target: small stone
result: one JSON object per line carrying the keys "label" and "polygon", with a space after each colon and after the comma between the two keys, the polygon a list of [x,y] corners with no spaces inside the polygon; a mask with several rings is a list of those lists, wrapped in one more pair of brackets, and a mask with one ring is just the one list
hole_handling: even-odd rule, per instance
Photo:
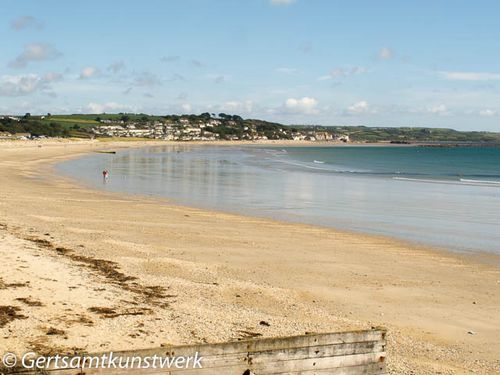
{"label": "small stone", "polygon": [[468,334],[473,335],[477,334],[473,331],[468,331]]}

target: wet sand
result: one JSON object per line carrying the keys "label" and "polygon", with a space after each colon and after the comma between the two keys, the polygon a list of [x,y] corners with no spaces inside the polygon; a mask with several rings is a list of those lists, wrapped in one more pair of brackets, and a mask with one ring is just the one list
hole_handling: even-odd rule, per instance
{"label": "wet sand", "polygon": [[0,142],[0,306],[0,347],[20,353],[32,347],[41,352],[83,350],[91,352],[152,347],[167,344],[226,341],[246,337],[287,335],[382,326],[389,329],[389,367],[394,374],[498,373],[500,346],[500,273],[498,256],[464,256],[437,249],[426,248],[388,238],[358,234],[305,225],[285,223],[185,207],[161,199],[91,190],[53,173],[53,163],[99,150],[141,146],[141,142],[46,142]]}

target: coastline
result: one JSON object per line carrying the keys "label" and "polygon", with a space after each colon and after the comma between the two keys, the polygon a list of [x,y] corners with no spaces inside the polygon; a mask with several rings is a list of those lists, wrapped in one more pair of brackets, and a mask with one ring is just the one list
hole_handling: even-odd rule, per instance
{"label": "coastline", "polygon": [[[33,253],[25,260],[29,264],[37,258],[45,260],[47,266],[65,264],[60,269],[65,276],[57,285],[72,283],[82,284],[54,303],[69,299],[80,315],[96,305],[122,304],[120,294],[126,295],[128,314],[112,317],[87,313],[101,330],[110,333],[105,340],[90,335],[97,327],[85,330],[85,325],[62,320],[67,339],[56,335],[46,338],[51,345],[84,347],[88,351],[155,346],[164,343],[212,342],[237,338],[249,332],[270,336],[303,333],[307,331],[329,331],[383,325],[390,330],[389,360],[393,373],[408,373],[412,369],[422,373],[461,373],[471,368],[481,371],[498,370],[498,338],[500,322],[496,312],[500,304],[498,267],[481,263],[469,257],[386,238],[300,224],[285,223],[179,206],[162,199],[90,190],[52,173],[54,163],[101,149],[152,145],[157,142],[84,142],[65,142],[34,144],[0,145],[2,186],[0,212],[4,229],[0,229],[10,247],[2,249],[25,257],[27,248]],[[120,273],[133,276],[141,287],[158,286],[165,288],[150,305],[142,292],[129,287],[130,282],[111,280],[98,269],[92,269],[78,281],[72,279],[83,265],[72,257],[53,253],[56,247],[71,249],[71,253],[116,262]],[[26,344],[30,326],[41,324],[32,319],[36,306],[26,307],[17,303],[29,318],[15,320],[8,326],[25,333],[14,339],[0,327],[2,346],[22,348]],[[3,283],[37,282],[44,290],[52,287],[49,281],[27,279],[30,273],[8,271],[21,267],[14,256],[2,268]],[[45,312],[36,319],[49,321],[62,312],[46,303]],[[167,328],[148,343],[158,321]],[[26,292],[20,287],[7,290],[9,299]],[[83,301],[71,300],[71,293],[78,293],[78,287],[85,291]],[[142,315],[132,315],[130,309],[138,307],[152,311]],[[40,249],[34,239],[44,239],[52,245]],[[136,330],[133,338],[123,329],[115,331],[119,325]],[[32,275],[41,274],[37,268]],[[33,296],[40,292],[29,290]]]}
{"label": "coastline", "polygon": [[[421,151],[416,147],[373,147],[301,146],[289,147],[285,144],[271,145],[227,144],[205,145],[178,144],[146,147],[141,149],[113,151],[119,155],[96,154],[57,164],[56,171],[92,189],[147,196],[157,196],[179,205],[274,220],[309,224],[344,231],[385,236],[400,239],[419,245],[442,248],[465,253],[485,252],[498,253],[499,236],[495,224],[495,212],[500,211],[500,201],[490,199],[499,191],[490,189],[499,186],[497,182],[486,185],[486,174],[495,169],[494,159],[486,152],[482,163],[485,168],[473,169],[468,167],[472,159],[477,160],[484,153],[476,148],[472,150],[444,151],[427,148]],[[96,173],[105,169],[112,171],[112,179],[105,184]],[[167,173],[155,173],[158,168]]]}

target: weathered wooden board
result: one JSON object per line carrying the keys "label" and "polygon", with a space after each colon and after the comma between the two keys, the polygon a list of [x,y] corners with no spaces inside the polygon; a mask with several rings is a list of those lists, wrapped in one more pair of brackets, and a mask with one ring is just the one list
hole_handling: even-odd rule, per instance
{"label": "weathered wooden board", "polygon": [[[217,344],[177,346],[126,352],[114,352],[115,357],[138,357],[142,358],[155,356],[164,357],[194,356],[196,352],[202,359],[202,368],[179,369],[174,367],[168,368],[129,369],[111,368],[86,368],[82,371],[78,369],[52,369],[46,372],[51,375],[74,375],[82,373],[89,375],[105,374],[112,375],[127,373],[140,374],[162,374],[213,375],[225,374],[229,375],[300,374],[310,375],[315,374],[386,374],[385,360],[386,332],[383,328],[371,330],[308,335],[280,338],[268,338]],[[29,375],[36,372],[27,370],[19,370],[13,373]]]}

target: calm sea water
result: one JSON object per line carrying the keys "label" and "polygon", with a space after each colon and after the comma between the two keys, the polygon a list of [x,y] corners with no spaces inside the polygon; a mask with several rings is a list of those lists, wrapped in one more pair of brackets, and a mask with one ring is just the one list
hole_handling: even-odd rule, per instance
{"label": "calm sea water", "polygon": [[[123,151],[114,154],[97,154],[60,164],[58,168],[65,174],[78,179],[91,186],[112,191],[153,195],[170,198],[182,204],[291,221],[301,222],[376,234],[388,235],[420,243],[441,246],[460,251],[485,251],[500,253],[500,148],[376,147],[246,147],[174,145]],[[109,170],[110,178],[104,183],[101,172],[104,168]]]}

